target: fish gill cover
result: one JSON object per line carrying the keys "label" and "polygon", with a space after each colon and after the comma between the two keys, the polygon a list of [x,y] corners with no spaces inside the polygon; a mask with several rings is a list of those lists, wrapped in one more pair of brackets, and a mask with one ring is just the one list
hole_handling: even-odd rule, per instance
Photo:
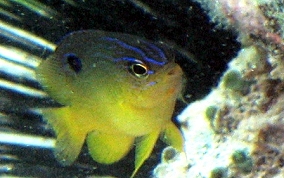
{"label": "fish gill cover", "polygon": [[[176,51],[176,60],[184,70],[187,82],[183,97],[187,102],[191,102],[206,95],[217,82],[222,73],[226,68],[226,63],[238,52],[239,44],[235,39],[234,33],[230,31],[217,29],[200,7],[199,4],[184,0],[178,1],[138,1],[134,0],[88,1],[81,1],[63,0],[59,1],[13,0],[2,0],[0,4],[0,117],[1,124],[0,129],[1,168],[0,175],[4,176],[45,177],[76,176],[80,177],[106,175],[120,177],[129,177],[133,169],[134,152],[133,151],[123,160],[113,165],[107,166],[96,164],[89,156],[85,147],[76,163],[68,167],[63,167],[56,161],[52,152],[55,141],[55,136],[52,130],[42,118],[41,112],[36,108],[55,107],[61,106],[45,93],[35,77],[35,71],[39,64],[48,56],[52,54],[60,40],[67,34],[74,31],[89,29],[93,29],[133,34],[154,41],[161,41],[167,44]],[[138,173],[136,177],[151,177],[154,166],[158,163],[163,143],[158,143],[147,162]],[[177,123],[175,117],[185,106],[184,102],[178,102],[173,119]]]}

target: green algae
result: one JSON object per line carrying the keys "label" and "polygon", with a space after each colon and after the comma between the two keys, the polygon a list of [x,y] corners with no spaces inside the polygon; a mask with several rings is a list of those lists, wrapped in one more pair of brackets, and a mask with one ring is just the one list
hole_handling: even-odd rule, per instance
{"label": "green algae", "polygon": [[218,167],[214,169],[213,169],[210,174],[209,178],[225,178],[229,177],[227,175],[227,168],[222,167]]}
{"label": "green algae", "polygon": [[248,151],[242,150],[238,150],[233,153],[231,158],[232,160],[233,165],[237,170],[238,171],[242,173],[244,173],[246,174],[251,172],[253,167],[253,163],[252,159],[247,152]]}

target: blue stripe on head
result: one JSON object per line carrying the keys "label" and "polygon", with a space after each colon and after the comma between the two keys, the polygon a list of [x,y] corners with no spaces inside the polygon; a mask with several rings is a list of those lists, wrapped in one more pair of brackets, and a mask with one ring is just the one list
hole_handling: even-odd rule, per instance
{"label": "blue stripe on head", "polygon": [[[115,42],[122,47],[126,49],[131,50],[139,54],[143,59],[144,60],[150,63],[162,66],[166,64],[166,62],[161,62],[147,56],[146,56],[145,52],[144,52],[140,49],[136,47],[126,44],[126,43],[115,38],[108,37],[104,37],[103,39],[108,41],[112,41]],[[151,48],[159,52],[159,56],[163,59],[166,60],[165,54],[164,54],[162,50],[152,44],[149,44],[147,43]],[[119,59],[126,60],[133,60],[129,57],[123,57]]]}
{"label": "blue stripe on head", "polygon": [[119,58],[116,58],[115,60],[116,62],[122,60],[130,62],[134,62],[138,60],[137,59],[132,57],[123,57]]}
{"label": "blue stripe on head", "polygon": [[143,41],[143,43],[144,43],[150,47],[152,49],[158,52],[160,58],[163,58],[161,59],[166,60],[166,57],[164,53],[160,48],[153,44]]}

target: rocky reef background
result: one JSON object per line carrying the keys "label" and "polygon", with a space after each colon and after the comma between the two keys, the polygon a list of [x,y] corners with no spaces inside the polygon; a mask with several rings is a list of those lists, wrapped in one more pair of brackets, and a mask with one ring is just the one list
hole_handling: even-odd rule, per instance
{"label": "rocky reef background", "polygon": [[[262,178],[275,177],[279,178],[284,176],[283,127],[284,120],[283,105],[284,90],[283,75],[283,13],[284,4],[281,0],[271,1],[243,0],[239,1],[229,0],[208,1],[204,0],[196,0],[207,12],[211,20],[217,24],[217,28],[231,29],[238,34],[238,39],[241,45],[238,55],[229,62],[228,68],[221,78],[217,86],[204,98],[190,104],[178,118],[183,124],[183,130],[186,140],[186,157],[182,155],[171,156],[172,160],[166,160],[155,169],[158,177],[169,177],[175,175],[179,177],[201,177],[220,178],[235,177]],[[170,170],[179,170],[179,174],[175,172]],[[163,176],[162,172],[168,172]],[[163,151],[166,156],[167,151]]]}
{"label": "rocky reef background", "polygon": [[[72,0],[46,1],[2,0],[0,4],[0,136],[1,165],[0,175],[5,176],[47,177],[74,176],[80,177],[106,175],[126,177],[131,174],[134,158],[132,153],[122,161],[112,166],[98,165],[91,161],[85,149],[75,166],[65,168],[57,164],[52,154],[53,139],[54,135],[42,119],[41,114],[34,108],[57,106],[43,91],[35,79],[34,72],[38,64],[52,52],[62,37],[70,32],[85,29],[96,29],[128,33],[144,37],[151,40],[166,42],[176,50],[176,58],[184,70],[187,82],[183,98],[190,104],[185,108],[186,104],[178,102],[174,118],[180,125],[186,140],[185,153],[178,153],[171,148],[167,148],[160,154],[164,145],[158,144],[150,158],[138,173],[137,177],[208,177],[212,178],[241,177],[282,177],[284,161],[283,154],[283,86],[283,20],[284,2],[280,0],[196,0],[192,1],[186,0],[171,1],[167,0],[150,1],[144,0],[113,0],[107,1],[93,0],[79,1]],[[161,160],[161,164],[154,168]]]}

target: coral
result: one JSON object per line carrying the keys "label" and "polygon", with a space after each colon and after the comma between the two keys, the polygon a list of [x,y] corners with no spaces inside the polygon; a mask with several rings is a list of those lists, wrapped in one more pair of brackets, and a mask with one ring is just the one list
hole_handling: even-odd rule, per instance
{"label": "coral", "polygon": [[190,165],[187,164],[185,155],[177,152],[173,147],[168,147],[166,148],[165,148],[162,154],[162,163],[155,168],[153,172],[153,177],[157,177],[170,178],[174,177],[178,178],[182,178],[186,177],[186,173]]}
{"label": "coral", "polygon": [[[284,34],[284,2],[280,0],[271,1],[265,0],[195,0],[207,11],[211,20],[217,24],[216,28],[224,28],[231,29],[238,33],[242,48],[239,52],[237,57],[233,58],[229,64],[227,70],[220,79],[218,86],[214,88],[207,96],[202,99],[192,103],[178,116],[178,120],[183,123],[182,128],[186,141],[185,145],[186,149],[187,161],[190,166],[187,172],[187,177],[195,178],[200,177],[243,177],[248,178],[261,177],[265,178],[276,177],[283,177],[284,173],[284,77],[283,73],[284,69],[283,57],[284,51],[284,44],[283,40]],[[168,170],[163,175],[172,171]]]}
{"label": "coral", "polygon": [[217,23],[219,26],[233,29],[242,35],[252,37],[257,43],[262,42],[268,45],[271,43],[277,46],[283,50],[284,49],[282,35],[279,29],[275,29],[277,23],[281,24],[281,21],[283,24],[283,10],[280,6],[284,4],[279,0],[272,1],[254,0],[198,0],[194,0],[200,3],[202,7],[206,9],[212,21]]}
{"label": "coral", "polygon": [[253,151],[253,156],[255,157],[257,169],[258,172],[262,172],[266,177],[272,176],[278,173],[279,174],[281,169],[284,165],[283,166],[284,157],[283,150],[284,136],[283,138],[284,133],[284,129],[283,124],[276,125],[272,124],[267,124],[266,126],[262,128],[259,132],[258,139],[256,143],[254,153]]}

